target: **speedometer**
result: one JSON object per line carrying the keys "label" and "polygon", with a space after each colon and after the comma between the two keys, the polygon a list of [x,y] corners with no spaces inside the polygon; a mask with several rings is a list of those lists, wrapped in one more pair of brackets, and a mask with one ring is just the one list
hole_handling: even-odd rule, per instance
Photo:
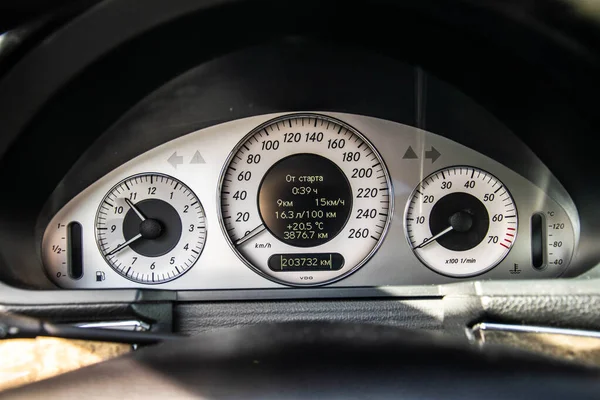
{"label": "speedometer", "polygon": [[343,277],[359,268],[373,255],[383,240],[389,224],[393,205],[389,175],[384,163],[377,151],[360,132],[340,121],[326,116],[312,114],[295,114],[281,117],[257,127],[242,140],[230,156],[221,176],[220,206],[223,229],[237,255],[249,266],[270,279],[290,285],[314,285],[328,283]]}

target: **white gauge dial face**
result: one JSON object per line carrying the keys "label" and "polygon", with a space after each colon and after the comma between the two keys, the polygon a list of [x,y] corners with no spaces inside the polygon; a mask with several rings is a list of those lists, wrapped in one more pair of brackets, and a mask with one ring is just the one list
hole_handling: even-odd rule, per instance
{"label": "white gauge dial face", "polygon": [[156,284],[173,280],[192,268],[202,252],[206,238],[206,226],[204,210],[196,195],[186,185],[174,178],[162,174],[148,173],[130,177],[116,184],[102,201],[96,215],[95,229],[97,244],[104,258],[113,269],[125,278],[141,283]]}
{"label": "white gauge dial face", "polygon": [[432,174],[422,181],[414,191],[407,206],[405,214],[405,228],[408,241],[417,257],[430,268],[442,274],[455,277],[464,277],[479,274],[496,266],[508,253],[516,240],[518,225],[518,218],[516,206],[508,190],[496,177],[485,171],[473,167],[457,166],[443,169]]}
{"label": "white gauge dial face", "polygon": [[375,148],[358,132],[346,124],[326,116],[306,114],[280,117],[257,128],[242,141],[230,157],[221,178],[221,208],[223,227],[233,248],[245,263],[267,277],[279,282],[295,285],[313,285],[327,283],[342,277],[363,265],[379,246],[388,228],[392,207],[391,185],[386,167]]}

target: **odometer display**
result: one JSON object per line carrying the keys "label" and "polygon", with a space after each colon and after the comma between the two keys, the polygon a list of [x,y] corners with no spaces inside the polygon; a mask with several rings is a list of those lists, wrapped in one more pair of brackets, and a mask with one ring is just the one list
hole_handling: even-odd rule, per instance
{"label": "odometer display", "polygon": [[[380,244],[388,227],[392,208],[392,196],[389,176],[383,161],[376,150],[358,131],[342,122],[329,117],[311,114],[297,114],[277,118],[258,127],[242,140],[230,157],[221,176],[221,209],[223,228],[236,252],[245,263],[270,279],[293,285],[311,285],[327,283],[347,275],[365,263],[374,253]],[[335,255],[328,266],[322,255]]]}
{"label": "odometer display", "polygon": [[340,270],[344,264],[344,259],[342,255],[338,253],[325,253],[305,254],[299,253],[297,254],[275,254],[270,257],[268,261],[269,268],[275,272],[284,271],[297,271]]}

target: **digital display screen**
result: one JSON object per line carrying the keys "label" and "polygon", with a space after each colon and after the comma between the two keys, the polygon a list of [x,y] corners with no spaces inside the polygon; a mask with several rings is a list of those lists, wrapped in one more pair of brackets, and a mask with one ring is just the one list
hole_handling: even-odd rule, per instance
{"label": "digital display screen", "polygon": [[298,247],[312,247],[321,245],[331,240],[340,233],[346,224],[352,209],[352,191],[347,178],[337,165],[324,157],[313,154],[296,154],[279,161],[267,171],[259,189],[259,209],[266,228],[276,237],[284,243]]}
{"label": "digital display screen", "polygon": [[311,253],[307,254],[275,254],[270,257],[268,261],[269,268],[274,271],[309,271],[340,270],[344,265],[344,259],[342,255],[338,253]]}

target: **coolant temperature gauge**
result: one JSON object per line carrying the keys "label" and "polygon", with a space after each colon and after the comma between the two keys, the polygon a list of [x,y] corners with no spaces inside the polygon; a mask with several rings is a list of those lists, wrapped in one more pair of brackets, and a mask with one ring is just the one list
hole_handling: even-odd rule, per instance
{"label": "coolant temperature gauge", "polygon": [[572,250],[572,233],[569,225],[559,212],[552,210],[547,211],[534,214],[531,219],[531,253],[532,265],[535,269],[542,270],[548,267],[561,267],[570,261]]}

